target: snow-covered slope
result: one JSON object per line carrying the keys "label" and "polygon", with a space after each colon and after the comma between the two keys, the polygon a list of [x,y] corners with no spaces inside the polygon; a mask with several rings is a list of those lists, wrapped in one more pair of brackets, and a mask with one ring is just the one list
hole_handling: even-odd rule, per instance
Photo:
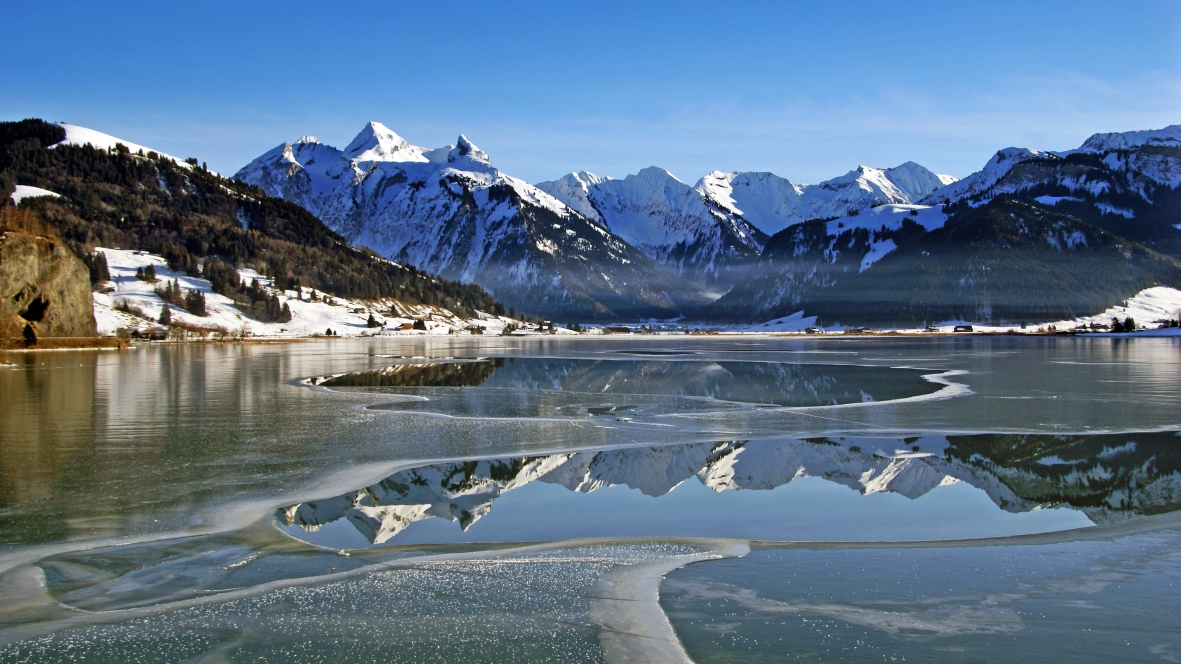
{"label": "snow-covered slope", "polygon": [[590,188],[611,179],[593,174],[586,171],[574,172],[554,181],[537,183],[537,187],[559,200],[585,217],[604,226],[606,222],[590,200],[589,194]]}
{"label": "snow-covered slope", "polygon": [[[156,327],[164,306],[168,306],[178,335],[182,329],[196,336],[293,337],[325,334],[330,328],[337,336],[451,334],[463,332],[476,325],[491,334],[499,334],[511,320],[486,315],[466,321],[443,307],[407,303],[389,298],[375,301],[349,300],[306,289],[299,292],[291,290],[281,292],[271,288],[271,281],[250,270],[239,270],[240,278],[246,281],[256,280],[291,309],[292,320],[284,323],[263,322],[246,317],[229,298],[213,292],[208,280],[171,270],[161,256],[138,251],[98,248],[106,259],[111,278],[93,297],[98,334],[110,336],[122,330],[146,333]],[[197,291],[205,296],[207,315],[193,315],[181,307],[166,304],[156,291],[174,280],[183,291]],[[136,277],[137,270],[149,266],[156,270],[157,282],[147,282]],[[401,329],[420,320],[425,330]],[[371,313],[381,325],[372,329],[367,325]]]}
{"label": "snow-covered slope", "polygon": [[671,277],[617,237],[541,189],[503,173],[491,165],[488,155],[461,135],[456,145],[433,149],[414,146],[378,122],[370,122],[343,151],[321,143],[311,137],[278,146],[247,165],[234,177],[305,207],[353,243],[369,247],[387,257],[449,278],[480,284],[504,302],[525,311],[577,316],[586,319],[659,314],[675,315],[676,305],[666,293],[693,288],[667,280]]}
{"label": "snow-covered slope", "polygon": [[44,196],[55,197],[60,197],[60,194],[38,187],[23,185],[15,185],[14,191],[11,195],[11,199],[14,204],[18,204],[25,199]]}
{"label": "snow-covered slope", "polygon": [[145,155],[154,152],[164,158],[171,160],[181,167],[186,169],[193,167],[183,160],[163,152],[91,129],[70,124],[60,122],[55,124],[63,129],[66,134],[65,139],[56,145],[89,145],[100,150],[114,150],[117,144],[125,145],[131,153],[141,153]]}

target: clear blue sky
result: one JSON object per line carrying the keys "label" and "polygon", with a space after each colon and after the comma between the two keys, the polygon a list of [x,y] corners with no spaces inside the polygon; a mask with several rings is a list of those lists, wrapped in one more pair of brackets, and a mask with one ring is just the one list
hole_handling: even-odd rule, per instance
{"label": "clear blue sky", "polygon": [[3,10],[1,120],[35,116],[83,125],[181,156],[195,156],[229,174],[269,148],[307,133],[342,148],[369,119],[383,122],[415,144],[438,147],[465,133],[505,172],[535,182],[582,169],[618,178],[649,165],[661,165],[691,184],[710,170],[768,170],[805,184],[834,177],[860,164],[889,167],[911,159],[940,172],[963,176],[979,168],[997,148],[1013,145],[1051,149],[1073,148],[1093,132],[1153,128],[1181,122],[1181,2],[998,2],[961,3],[487,2],[9,2]]}

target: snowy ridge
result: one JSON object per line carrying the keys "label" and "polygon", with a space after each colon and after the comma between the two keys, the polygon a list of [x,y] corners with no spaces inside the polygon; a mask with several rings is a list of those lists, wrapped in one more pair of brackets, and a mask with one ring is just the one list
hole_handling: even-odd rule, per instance
{"label": "snowy ridge", "polygon": [[[1051,163],[1074,154],[1105,154],[1104,164],[1132,184],[1138,176],[1143,176],[1159,184],[1172,188],[1181,187],[1181,157],[1144,148],[1181,148],[1181,125],[1171,125],[1163,129],[1093,134],[1077,149],[1055,152],[1012,147],[998,151],[981,170],[936,192],[927,194],[922,202],[937,203],[946,200],[953,202],[975,197],[988,197],[999,194],[1015,194],[1052,181],[1072,190],[1088,187],[1088,183],[1065,177],[1050,178],[1052,173],[1034,172],[1011,175],[1019,164],[1033,160],[1045,160]],[[1094,196],[1102,195],[1105,191],[1093,189],[1101,182],[1092,181],[1088,190]],[[1147,200],[1151,198],[1143,188],[1133,186],[1132,190]],[[1106,211],[1131,218],[1129,211]],[[1054,205],[1065,197],[1054,197]]]}
{"label": "snowy ridge", "polygon": [[88,145],[101,150],[113,150],[117,144],[125,145],[132,154],[142,152],[145,156],[150,152],[154,152],[161,156],[174,162],[179,166],[186,169],[192,168],[191,164],[171,155],[91,129],[65,123],[53,123],[65,130],[66,138],[56,145]]}
{"label": "snowy ridge", "polygon": [[936,204],[945,200],[955,202],[985,193],[992,188],[1019,163],[1033,159],[1046,158],[1054,158],[1053,154],[1033,149],[1010,147],[999,151],[987,162],[982,170],[927,195],[920,201],[929,204]]}
{"label": "snowy ridge", "polygon": [[1161,145],[1175,147],[1181,147],[1181,125],[1172,125],[1156,130],[1144,130],[1123,132],[1097,133],[1088,138],[1078,149],[1069,152],[1093,152],[1102,153],[1116,150],[1136,148],[1146,145]]}
{"label": "snowy ridge", "polygon": [[602,218],[613,231],[637,246],[669,246],[686,240],[691,227],[683,221],[665,221],[660,215],[665,214],[677,219],[699,218],[702,228],[719,222],[716,214],[712,220],[705,216],[709,208],[730,215],[768,236],[808,219],[837,217],[854,210],[868,209],[879,205],[916,203],[936,190],[956,181],[952,176],[938,175],[911,161],[893,168],[859,167],[842,176],[814,185],[798,185],[769,172],[710,172],[692,188],[707,203],[705,212],[687,191],[688,186],[663,169],[650,167],[619,181],[580,171],[537,186],[592,219]]}

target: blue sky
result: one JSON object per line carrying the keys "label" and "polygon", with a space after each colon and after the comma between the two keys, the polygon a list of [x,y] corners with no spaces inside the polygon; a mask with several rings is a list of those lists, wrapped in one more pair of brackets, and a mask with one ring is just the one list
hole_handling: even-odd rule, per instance
{"label": "blue sky", "polygon": [[307,133],[342,148],[368,120],[380,120],[415,144],[438,147],[465,133],[505,172],[535,182],[582,169],[618,178],[650,165],[661,165],[691,184],[710,170],[768,170],[803,184],[834,177],[860,164],[889,167],[908,160],[960,177],[976,170],[999,148],[1012,145],[1050,149],[1074,148],[1093,132],[1154,128],[1181,122],[1181,2],[1073,2],[895,3],[436,2],[38,3],[9,1],[5,6],[0,58],[5,70],[0,119],[39,117],[83,125],[181,156],[195,156],[228,174],[271,147]]}

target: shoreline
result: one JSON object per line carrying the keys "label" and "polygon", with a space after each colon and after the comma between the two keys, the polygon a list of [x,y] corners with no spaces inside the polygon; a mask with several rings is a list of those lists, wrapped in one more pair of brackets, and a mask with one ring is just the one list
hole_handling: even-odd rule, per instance
{"label": "shoreline", "polygon": [[[528,339],[613,339],[617,340],[681,338],[686,336],[699,337],[806,339],[817,340],[823,339],[902,338],[965,338],[988,337],[1021,338],[1113,338],[1117,339],[1181,337],[1181,328],[1167,328],[1159,330],[1143,330],[1127,333],[1058,331],[1052,332],[983,331],[973,332],[928,332],[891,330],[856,332],[824,332],[820,333],[739,331],[681,332],[574,334],[555,335],[540,333],[512,334],[507,338]],[[98,337],[89,342],[76,345],[61,345],[21,347],[0,347],[0,353],[27,353],[57,351],[127,350],[140,347],[215,344],[286,344],[319,341],[339,341],[425,339],[453,339],[457,337],[478,337],[482,335],[428,334],[410,335],[383,335],[325,336],[321,335],[301,336],[270,336],[205,338],[151,341],[143,340],[127,341],[114,337]],[[501,339],[501,335],[491,335]]]}

